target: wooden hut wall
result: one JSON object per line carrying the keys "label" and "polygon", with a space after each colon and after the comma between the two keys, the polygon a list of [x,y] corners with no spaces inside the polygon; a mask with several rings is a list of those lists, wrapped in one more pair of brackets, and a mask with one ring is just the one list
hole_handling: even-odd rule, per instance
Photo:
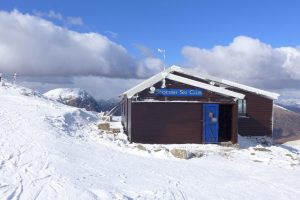
{"label": "wooden hut wall", "polygon": [[[234,91],[245,95],[246,103],[246,110],[247,116],[240,116],[238,119],[238,129],[239,134],[246,136],[246,135],[251,136],[271,136],[273,129],[273,100],[263,96],[252,93],[233,87],[229,87],[228,90]],[[195,80],[206,83],[209,81],[204,80],[177,72],[174,72],[174,74],[185,77],[190,79]]]}
{"label": "wooden hut wall", "polygon": [[202,105],[198,103],[191,103],[187,104],[183,103],[165,103],[161,102],[149,103],[137,102],[132,104],[131,135],[131,142],[148,143],[167,144],[178,143],[176,144],[186,143],[202,143]]}
{"label": "wooden hut wall", "polygon": [[246,116],[239,116],[238,125],[239,134],[245,136],[272,136],[273,122],[273,100],[248,92],[236,89],[231,89],[233,90],[240,93],[245,94],[246,106]]}

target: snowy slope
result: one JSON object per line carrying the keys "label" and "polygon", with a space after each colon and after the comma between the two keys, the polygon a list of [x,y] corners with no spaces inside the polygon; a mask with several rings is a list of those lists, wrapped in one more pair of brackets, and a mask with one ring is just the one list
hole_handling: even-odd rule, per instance
{"label": "snowy slope", "polygon": [[290,141],[295,140],[299,140],[300,138],[300,114],[289,110],[280,106],[276,105],[274,107],[274,131],[273,136],[274,138],[274,142],[279,143],[287,142]]}
{"label": "snowy slope", "polygon": [[98,111],[99,109],[98,105],[95,99],[89,94],[84,90],[79,88],[58,88],[49,91],[44,94],[44,96],[52,100],[55,100],[65,104],[68,105],[80,108],[85,108],[90,111]]}
{"label": "snowy slope", "polygon": [[[242,139],[242,149],[212,145],[165,145],[164,148],[170,148],[177,147],[202,150],[203,154],[202,158],[195,158],[184,160],[174,158],[166,151],[153,151],[154,145],[143,145],[149,150],[145,151],[134,148],[135,144],[129,144],[121,137],[114,137],[100,134],[95,125],[99,117],[94,113],[71,107],[46,99],[27,89],[13,86],[0,86],[0,199],[127,199],[299,199],[300,189],[299,143],[288,145],[268,147],[256,147],[245,138]],[[115,122],[113,126],[120,126],[119,122]]]}

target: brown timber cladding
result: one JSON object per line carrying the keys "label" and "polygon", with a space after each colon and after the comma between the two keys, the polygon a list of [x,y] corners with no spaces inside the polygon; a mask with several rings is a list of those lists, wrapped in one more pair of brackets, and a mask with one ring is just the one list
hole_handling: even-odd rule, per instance
{"label": "brown timber cladding", "polygon": [[[239,117],[238,124],[238,134],[245,136],[271,136],[273,129],[272,125],[273,117],[273,100],[267,98],[259,95],[235,88],[230,87],[226,89],[240,93],[245,95],[246,103],[246,113],[247,113],[246,117]],[[208,82],[203,80],[176,72],[174,74],[202,82]]]}
{"label": "brown timber cladding", "polygon": [[202,104],[196,103],[163,103],[159,102],[151,103],[136,102],[132,103],[131,128],[131,142],[148,143],[165,143],[163,144],[174,143],[180,144],[187,143],[202,143]]}
{"label": "brown timber cladding", "polygon": [[[225,97],[209,91],[203,90],[203,97],[160,97],[149,93],[149,87],[143,91],[139,92],[137,101],[125,98],[124,104],[125,104],[124,112],[122,116],[122,120],[125,130],[131,142],[164,144],[173,143],[181,144],[186,143],[202,143],[202,127],[203,123],[202,118],[202,109],[203,103],[234,104],[232,97]],[[196,89],[195,87],[176,82],[170,80],[166,80],[166,84],[167,88],[179,88]],[[234,123],[238,122],[233,119],[238,117],[234,111],[232,123],[232,141],[236,142],[237,127]],[[155,99],[163,102],[142,102],[148,99]],[[157,89],[161,86],[161,82],[154,85]],[[188,101],[186,102],[169,102],[175,100]],[[189,101],[197,101],[200,103],[189,103]]]}
{"label": "brown timber cladding", "polygon": [[271,136],[272,134],[272,126],[273,104],[273,100],[257,95],[247,92],[241,90],[237,90],[235,89],[234,91],[247,95],[245,96],[246,102],[246,111],[247,115],[244,117],[239,117],[238,130],[238,131],[240,135],[263,136],[267,136],[265,135]]}

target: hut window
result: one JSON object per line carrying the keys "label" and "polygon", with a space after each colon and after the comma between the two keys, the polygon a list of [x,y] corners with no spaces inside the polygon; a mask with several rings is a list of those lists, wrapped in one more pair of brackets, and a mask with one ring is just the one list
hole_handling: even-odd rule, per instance
{"label": "hut window", "polygon": [[242,100],[238,100],[238,114],[241,116],[245,116],[246,114],[246,100],[244,99]]}

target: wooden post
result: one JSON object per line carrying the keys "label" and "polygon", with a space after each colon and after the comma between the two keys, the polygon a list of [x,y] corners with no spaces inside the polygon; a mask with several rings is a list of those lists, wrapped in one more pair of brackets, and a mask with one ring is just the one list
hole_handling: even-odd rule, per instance
{"label": "wooden post", "polygon": [[232,124],[231,128],[232,126],[231,135],[231,140],[233,144],[237,143],[238,135],[238,116],[237,101],[236,103],[232,105]]}

